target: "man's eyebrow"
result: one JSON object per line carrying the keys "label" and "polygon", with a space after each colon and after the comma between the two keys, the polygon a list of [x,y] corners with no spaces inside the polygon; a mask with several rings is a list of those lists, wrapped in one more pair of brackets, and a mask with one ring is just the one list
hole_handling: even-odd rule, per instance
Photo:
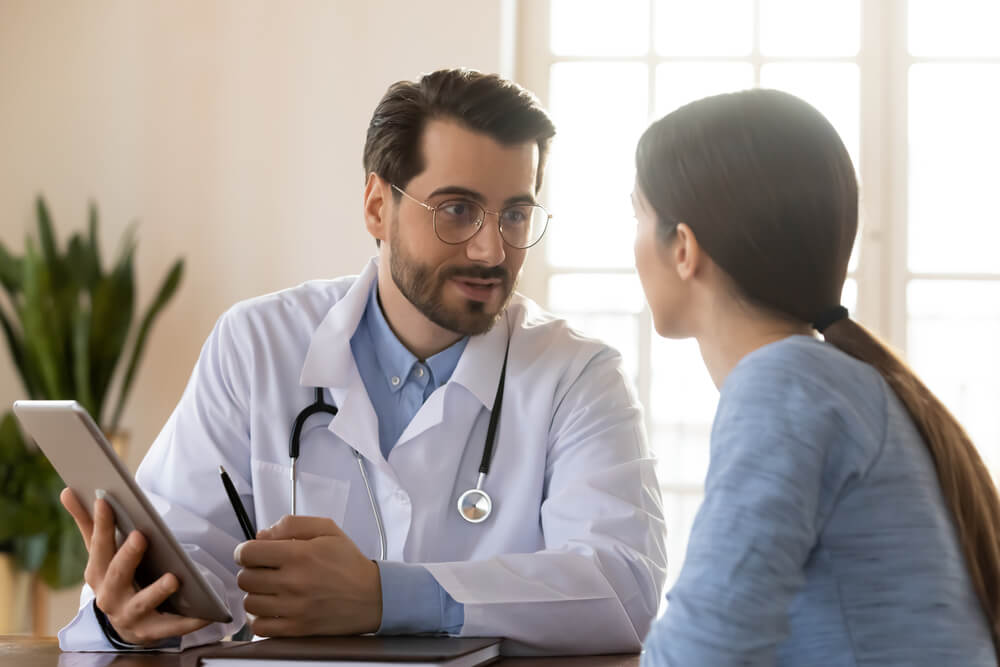
{"label": "man's eyebrow", "polygon": [[[438,187],[428,195],[426,199],[431,199],[442,196],[458,196],[472,200],[482,205],[486,204],[486,197],[480,192],[460,186],[452,185]],[[519,204],[536,204],[535,197],[529,193],[523,193],[508,198],[503,202],[503,207]]]}
{"label": "man's eyebrow", "polygon": [[503,206],[506,207],[517,204],[536,204],[537,202],[532,194],[528,193],[523,193],[509,198],[505,201]]}
{"label": "man's eyebrow", "polygon": [[476,201],[482,205],[486,200],[483,194],[471,189],[460,186],[452,185],[440,187],[431,192],[427,197],[429,199],[444,195],[455,195]]}

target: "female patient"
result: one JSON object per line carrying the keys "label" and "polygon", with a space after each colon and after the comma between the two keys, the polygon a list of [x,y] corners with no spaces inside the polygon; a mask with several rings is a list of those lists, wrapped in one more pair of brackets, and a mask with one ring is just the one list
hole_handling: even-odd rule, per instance
{"label": "female patient", "polygon": [[755,90],[704,99],[681,108],[650,126],[639,143],[634,204],[637,219],[636,266],[660,336],[697,338],[707,368],[722,394],[713,428],[704,502],[695,521],[684,566],[670,595],[668,608],[647,636],[642,666],[805,665],[981,666],[997,664],[994,646],[1000,609],[1000,507],[991,478],[963,428],[903,363],[838,305],[858,222],[858,189],[852,162],[834,129],[817,111],[799,99],[777,91]]}

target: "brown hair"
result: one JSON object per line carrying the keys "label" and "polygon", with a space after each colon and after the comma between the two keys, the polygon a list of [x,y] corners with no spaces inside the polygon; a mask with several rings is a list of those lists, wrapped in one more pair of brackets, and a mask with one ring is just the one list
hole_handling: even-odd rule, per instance
{"label": "brown hair", "polygon": [[363,157],[365,176],[372,172],[403,189],[424,168],[423,157],[420,152],[420,141],[423,129],[429,120],[440,118],[454,119],[471,130],[484,133],[505,146],[535,140],[539,150],[539,161],[536,179],[536,192],[541,186],[543,171],[550,143],[555,131],[553,123],[534,95],[515,83],[495,75],[467,69],[445,69],[426,74],[416,82],[401,81],[391,85],[375,109],[368,128]]}
{"label": "brown hair", "polygon": [[[858,184],[848,152],[831,124],[809,104],[781,91],[757,89],[705,98],[677,110],[651,125],[640,140],[636,155],[638,186],[657,214],[660,239],[667,240],[680,220],[687,224],[710,257],[732,278],[743,298],[760,307],[811,324],[838,306],[858,223]],[[897,355],[874,335],[852,319],[843,318],[823,330],[827,342],[878,370],[909,412],[933,458],[945,502],[952,515],[973,586],[990,624],[996,646],[1000,631],[1000,502],[992,479],[964,428]]]}

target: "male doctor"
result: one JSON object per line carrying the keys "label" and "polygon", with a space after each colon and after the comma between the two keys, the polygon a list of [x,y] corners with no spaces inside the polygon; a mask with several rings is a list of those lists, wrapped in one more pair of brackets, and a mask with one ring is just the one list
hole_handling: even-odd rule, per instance
{"label": "male doctor", "polygon": [[[91,515],[68,489],[62,497],[85,537],[90,554],[79,615],[60,632],[60,646],[68,650],[186,647],[219,639],[248,623],[255,634],[265,636],[431,633],[506,637],[505,653],[604,653],[637,651],[657,609],[665,574],[664,524],[658,487],[637,403],[616,350],[581,336],[514,290],[528,248],[540,239],[550,218],[536,200],[553,125],[533,95],[509,81],[467,70],[445,70],[391,86],[371,118],[364,150],[364,220],[380,251],[357,276],[313,282],[237,304],[220,318],[204,347],[182,398],[138,470],[137,479],[176,536],[228,604],[234,620],[227,625],[163,613],[156,609],[179,585],[172,573],[137,591],[132,579],[146,543],[136,532],[116,548],[111,507],[98,500]],[[291,513],[289,441],[293,420],[316,399],[316,388],[337,415],[319,414],[304,421],[296,470],[294,517]],[[219,465],[226,468],[258,529],[257,539],[245,541],[219,478]],[[459,511],[458,497],[479,483],[494,503],[484,520],[485,506]],[[483,457],[492,412],[499,412],[492,455]]]}

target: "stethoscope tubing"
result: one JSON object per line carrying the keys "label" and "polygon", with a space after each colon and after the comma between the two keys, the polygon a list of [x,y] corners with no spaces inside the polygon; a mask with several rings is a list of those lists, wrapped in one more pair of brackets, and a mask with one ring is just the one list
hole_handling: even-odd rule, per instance
{"label": "stethoscope tubing", "polygon": [[[506,374],[510,345],[510,333],[508,329],[506,348],[500,376],[487,430],[476,486],[460,494],[457,503],[458,514],[466,521],[474,524],[483,522],[492,514],[493,500],[482,487],[492,463],[496,434],[502,409]],[[338,407],[323,401],[324,389],[318,387],[314,389],[315,400],[298,414],[294,420],[289,445],[290,473],[290,514],[295,515],[297,511],[297,463],[300,450],[301,434],[305,421],[314,414],[325,413],[335,417],[338,413]],[[364,464],[363,458],[357,450],[352,447],[369,499],[379,536],[380,561],[386,558],[387,543],[384,526]],[[471,498],[471,504],[464,505]]]}

